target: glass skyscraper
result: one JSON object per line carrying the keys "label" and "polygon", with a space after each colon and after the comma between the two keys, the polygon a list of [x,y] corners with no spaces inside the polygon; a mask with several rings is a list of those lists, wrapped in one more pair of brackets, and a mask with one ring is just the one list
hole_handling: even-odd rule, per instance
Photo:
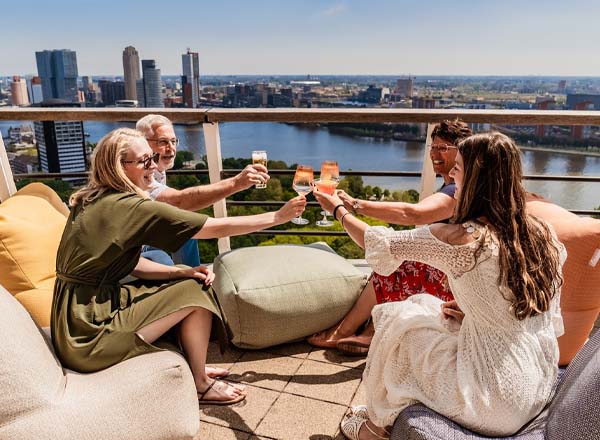
{"label": "glass skyscraper", "polygon": [[161,73],[160,69],[157,69],[155,60],[142,60],[142,79],[137,81],[137,95],[139,107],[152,107],[161,108],[165,106],[162,98],[162,92]]}
{"label": "glass skyscraper", "polygon": [[78,102],[78,92],[77,81],[78,73],[76,52],[65,49],[60,50],[45,50],[36,52],[36,58],[38,74],[42,82],[42,91],[44,100],[56,99],[60,99],[72,102]]}

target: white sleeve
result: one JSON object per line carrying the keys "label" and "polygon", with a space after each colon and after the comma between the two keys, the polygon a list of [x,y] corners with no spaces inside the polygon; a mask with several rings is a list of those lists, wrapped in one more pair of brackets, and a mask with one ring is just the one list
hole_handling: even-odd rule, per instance
{"label": "white sleeve", "polygon": [[158,182],[155,180],[151,186],[148,192],[151,199],[154,200],[164,191],[169,188],[168,186]]}
{"label": "white sleeve", "polygon": [[455,246],[445,243],[434,237],[428,226],[411,230],[398,231],[381,226],[368,227],[365,233],[365,258],[375,272],[385,276],[390,275],[405,260],[422,262],[441,270],[447,274],[459,274],[471,269],[475,265],[474,247],[469,245]]}

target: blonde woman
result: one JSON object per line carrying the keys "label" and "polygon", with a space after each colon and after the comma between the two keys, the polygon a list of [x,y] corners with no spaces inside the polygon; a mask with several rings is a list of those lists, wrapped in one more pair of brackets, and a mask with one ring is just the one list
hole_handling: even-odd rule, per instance
{"label": "blonde woman", "polygon": [[[216,219],[150,200],[146,191],[151,186],[156,166],[152,151],[142,134],[132,129],[117,129],[106,135],[99,143],[94,153],[89,183],[70,198],[71,212],[57,253],[57,274],[51,318],[53,344],[63,365],[79,372],[98,371],[135,356],[159,350],[156,343],[169,332],[180,345],[190,365],[200,403],[231,404],[245,399],[244,388],[209,378],[205,368],[206,354],[213,316],[221,317],[210,288],[215,275],[204,266],[189,268],[165,266],[140,258],[141,245],[148,244],[174,252],[189,238],[204,239],[244,234],[287,222],[302,212],[306,203],[305,197],[297,197],[287,202],[280,210],[258,215]],[[118,281],[130,273],[140,280],[130,284],[120,285]]]}

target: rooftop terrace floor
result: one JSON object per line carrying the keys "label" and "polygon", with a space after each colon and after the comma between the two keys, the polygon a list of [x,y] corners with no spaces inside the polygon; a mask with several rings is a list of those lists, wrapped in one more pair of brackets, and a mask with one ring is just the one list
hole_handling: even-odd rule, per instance
{"label": "rooftop terrace floor", "polygon": [[208,355],[208,364],[230,369],[229,380],[246,384],[248,395],[245,401],[233,406],[219,406],[201,405],[200,410],[200,431],[196,437],[197,440],[204,439],[344,439],[339,430],[339,425],[349,406],[365,402],[364,390],[361,385],[366,359],[344,356],[335,351],[314,348],[303,342],[282,345],[263,350],[242,350],[234,348],[223,355],[219,353],[217,344],[211,342]]}

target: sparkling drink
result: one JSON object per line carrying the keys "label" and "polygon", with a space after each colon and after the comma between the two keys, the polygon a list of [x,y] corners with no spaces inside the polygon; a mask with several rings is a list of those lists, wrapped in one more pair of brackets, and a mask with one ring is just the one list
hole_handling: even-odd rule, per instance
{"label": "sparkling drink", "polygon": [[320,191],[330,195],[333,195],[338,184],[339,183],[333,180],[317,180],[316,184],[318,191]]}
{"label": "sparkling drink", "polygon": [[[305,195],[311,192],[314,184],[314,175],[313,168],[309,166],[299,165],[298,166],[294,176],[293,183],[293,189],[300,195]],[[293,224],[301,225],[305,225],[310,222],[306,219],[302,218],[302,216],[299,216],[291,220]]]}
{"label": "sparkling drink", "polygon": [[[263,150],[256,150],[252,152],[252,163],[255,164],[259,164],[265,166],[266,169],[267,165],[267,152]],[[255,185],[255,188],[260,189],[264,189],[268,186],[267,185],[266,183],[260,183]]]}
{"label": "sparkling drink", "polygon": [[[321,167],[320,180],[316,182],[317,188],[320,191],[330,195],[333,195],[339,182],[339,167],[337,161],[323,161]],[[332,214],[326,211],[322,211],[323,219],[316,221],[317,226],[328,227],[333,225],[332,221],[328,220],[327,216]]]}

